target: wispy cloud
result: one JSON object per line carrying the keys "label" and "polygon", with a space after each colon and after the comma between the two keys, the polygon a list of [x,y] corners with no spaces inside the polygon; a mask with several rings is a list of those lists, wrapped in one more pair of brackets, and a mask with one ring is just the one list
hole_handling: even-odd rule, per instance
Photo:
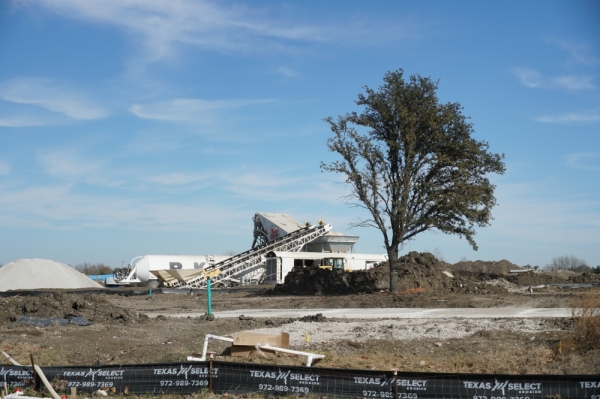
{"label": "wispy cloud", "polygon": [[242,214],[235,208],[200,202],[185,204],[162,201],[145,197],[132,197],[126,198],[115,196],[84,194],[77,194],[71,185],[41,186],[33,186],[25,188],[6,187],[0,186],[0,225],[15,227],[30,227],[52,229],[79,229],[87,227],[120,227],[132,230],[157,231],[177,231],[196,230],[200,227],[213,227],[217,225],[231,227],[247,219],[247,211]]}
{"label": "wispy cloud", "polygon": [[215,111],[233,110],[244,107],[270,104],[278,101],[274,99],[244,99],[222,100],[209,100],[189,98],[183,98],[167,101],[132,105],[130,110],[133,114],[141,118],[186,123],[192,122],[207,125],[212,124],[217,118]]}
{"label": "wispy cloud", "polygon": [[10,116],[0,116],[0,127],[14,127],[16,128],[21,127],[44,126],[52,123],[52,121],[48,119],[43,119],[36,116],[30,116],[20,115],[18,116],[12,115]]}
{"label": "wispy cloud", "polygon": [[258,10],[253,10],[245,6],[228,6],[222,3],[199,0],[171,0],[167,2],[160,0],[86,0],[31,0],[27,3],[41,5],[54,12],[69,18],[113,25],[133,33],[146,49],[150,61],[161,59],[170,53],[173,44],[184,44],[225,51],[254,51],[258,49],[267,50],[282,46],[286,47],[293,46],[293,42],[310,41],[323,41],[326,36],[316,27],[310,25],[294,24],[270,19]]}
{"label": "wispy cloud", "polygon": [[268,9],[203,0],[51,0],[14,0],[15,5],[31,4],[44,7],[54,13],[77,20],[110,25],[123,29],[132,34],[134,41],[142,44],[147,62],[157,61],[171,54],[175,45],[189,45],[218,51],[244,53],[271,53],[275,51],[296,51],[303,45],[309,43],[343,42],[369,44],[402,40],[415,35],[425,24],[412,21],[372,21],[356,19],[340,21],[330,20],[319,25],[311,22],[300,22],[291,15],[273,15],[273,8]]}
{"label": "wispy cloud", "polygon": [[515,247],[526,246],[529,251],[539,251],[546,250],[569,253],[575,248],[581,247],[589,249],[589,245],[600,240],[600,203],[594,196],[567,196],[559,197],[548,193],[539,185],[528,184],[529,189],[523,190],[522,184],[500,184],[497,190],[496,196],[500,205],[493,211],[495,220],[490,228],[494,231],[492,237],[496,240]]}
{"label": "wispy cloud", "polygon": [[566,165],[572,168],[592,171],[596,171],[600,170],[600,152],[583,152],[579,153],[574,153],[565,155],[564,158]]}
{"label": "wispy cloud", "polygon": [[104,163],[97,160],[90,160],[82,159],[74,150],[66,150],[64,151],[57,151],[40,154],[38,156],[39,161],[41,162],[48,174],[54,177],[65,179],[79,178],[83,176],[90,176],[98,173]]}
{"label": "wispy cloud", "polygon": [[593,84],[593,77],[585,75],[566,75],[544,78],[540,72],[535,69],[524,67],[517,68],[513,68],[512,72],[524,86],[531,88],[556,89],[559,88],[575,91],[580,90],[588,90],[597,88],[597,86]]}
{"label": "wispy cloud", "polygon": [[11,169],[9,164],[7,162],[0,160],[0,176],[5,176],[10,174],[11,173]]}
{"label": "wispy cloud", "polygon": [[592,54],[592,51],[588,43],[575,43],[570,41],[562,40],[556,41],[549,41],[556,45],[560,48],[568,52],[571,58],[572,62],[585,65],[595,65],[600,63],[600,60]]}
{"label": "wispy cloud", "polygon": [[294,78],[298,76],[298,73],[295,71],[291,69],[286,67],[281,66],[277,68],[276,68],[275,72],[280,75],[287,78]]}
{"label": "wispy cloud", "polygon": [[206,175],[194,174],[178,172],[169,173],[156,175],[145,178],[145,180],[151,182],[169,186],[174,185],[187,185],[193,183],[210,179],[213,175]]}
{"label": "wispy cloud", "polygon": [[560,115],[550,115],[540,116],[533,119],[539,122],[558,124],[579,123],[589,123],[600,122],[600,112],[596,111],[592,112],[583,112],[577,113],[575,112],[567,113]]}
{"label": "wispy cloud", "polygon": [[[37,78],[27,77],[29,78],[17,78],[3,82],[0,86],[0,98],[10,102],[21,104],[34,105],[66,116],[73,119],[80,120],[88,120],[106,117],[108,113],[105,109],[94,105],[80,93],[64,85],[60,85],[49,79]],[[18,117],[12,120],[5,121],[8,125],[9,121],[14,126],[30,126],[39,124],[39,120],[33,119],[26,119],[22,117]]]}
{"label": "wispy cloud", "polygon": [[524,85],[531,88],[535,88],[540,86],[543,82],[541,74],[536,70],[530,68],[523,67],[519,68],[513,68],[512,72],[520,81]]}
{"label": "wispy cloud", "polygon": [[570,90],[587,90],[596,88],[596,86],[592,83],[593,77],[589,76],[579,75],[568,75],[564,76],[561,76],[551,79],[550,84]]}

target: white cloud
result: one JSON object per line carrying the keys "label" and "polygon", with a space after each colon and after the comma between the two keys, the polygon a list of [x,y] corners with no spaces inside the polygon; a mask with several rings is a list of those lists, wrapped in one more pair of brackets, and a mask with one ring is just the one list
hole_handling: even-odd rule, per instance
{"label": "white cloud", "polygon": [[569,75],[567,76],[563,76],[557,77],[552,79],[552,83],[557,86],[565,88],[569,90],[587,90],[597,88],[592,82],[593,77],[580,75],[581,76],[573,75]]}
{"label": "white cloud", "polygon": [[600,122],[600,113],[596,111],[597,112],[572,113],[568,113],[560,115],[549,115],[537,117],[536,116],[535,120],[540,122],[557,124],[578,123],[587,123]]}
{"label": "white cloud", "polygon": [[298,76],[298,73],[290,68],[284,67],[281,66],[281,67],[276,68],[276,73],[283,76],[283,77],[290,78],[294,78]]}
{"label": "white cloud", "polygon": [[247,212],[241,213],[235,209],[208,203],[183,204],[162,202],[144,197],[130,197],[126,198],[106,195],[77,194],[70,185],[44,186],[33,186],[21,189],[0,186],[0,226],[29,227],[55,229],[80,229],[86,227],[120,227],[132,230],[155,231],[160,230],[197,231],[200,227],[213,228],[217,225],[227,228],[232,227],[247,219]]}
{"label": "white cloud", "polygon": [[589,45],[585,43],[575,43],[563,40],[553,42],[560,48],[568,52],[569,52],[572,61],[579,64],[588,65],[594,65],[599,63],[600,61],[595,57],[591,54],[591,50]]}
{"label": "white cloud", "polygon": [[35,116],[25,116],[23,115],[17,116],[12,116],[0,117],[0,127],[22,127],[43,126],[52,123],[50,120],[44,120],[39,118]]}
{"label": "white cloud", "polygon": [[168,101],[143,104],[135,104],[129,109],[133,114],[141,118],[187,123],[193,122],[205,125],[209,125],[215,122],[217,118],[216,111],[231,110],[251,106],[270,104],[278,101],[274,99],[245,99],[223,100],[209,100],[189,98],[181,98]]}
{"label": "white cloud", "polygon": [[65,149],[67,150],[52,151],[38,154],[37,158],[48,175],[55,178],[73,183],[82,182],[104,186],[120,186],[121,180],[109,177],[113,173],[105,168],[107,161],[96,159],[86,159],[77,149]]}
{"label": "white cloud", "polygon": [[573,168],[585,170],[596,171],[600,170],[600,152],[583,152],[577,153],[568,154],[564,157],[566,165]]}
{"label": "white cloud", "polygon": [[0,160],[0,176],[5,176],[10,174],[11,173],[11,169],[9,164],[7,162],[3,161]]}
{"label": "white cloud", "polygon": [[572,253],[575,248],[595,248],[600,236],[600,202],[592,197],[580,196],[567,196],[561,197],[543,192],[543,188],[538,185],[525,185],[530,187],[524,190],[522,184],[499,184],[496,193],[498,200],[499,206],[493,210],[494,220],[491,226],[482,230],[482,234],[488,235],[495,240],[516,251],[521,246],[527,247],[531,251],[540,252],[550,250],[556,254]]}
{"label": "white cloud", "polygon": [[44,6],[48,9],[65,17],[97,23],[113,25],[127,30],[135,35],[149,52],[148,56],[151,61],[160,59],[169,54],[172,44],[185,44],[227,51],[251,51],[260,48],[265,49],[288,45],[290,41],[321,41],[324,37],[318,28],[308,25],[289,24],[283,21],[271,21],[260,13],[245,6],[226,6],[222,3],[197,0],[173,0],[167,1],[153,0],[30,0],[29,3]]}
{"label": "white cloud", "polygon": [[273,8],[252,8],[246,4],[233,5],[222,2],[202,0],[25,0],[13,1],[16,6],[28,3],[43,7],[64,17],[80,21],[111,25],[126,30],[146,51],[145,57],[148,62],[160,60],[172,53],[174,45],[190,45],[224,52],[269,53],[276,51],[297,51],[301,45],[308,43],[321,43],[339,41],[354,45],[358,43],[368,45],[400,40],[413,36],[413,32],[420,31],[426,23],[411,21],[370,21],[365,18],[341,21],[328,20],[327,24],[302,23],[292,19],[296,15],[272,15]]}
{"label": "white cloud", "polygon": [[[102,118],[108,115],[106,110],[92,104],[80,93],[63,85],[59,85],[49,79],[35,78],[17,78],[3,82],[0,86],[0,98],[10,102],[22,104],[34,105],[58,113],[62,114],[70,118],[78,120],[88,120]],[[23,120],[23,118],[18,118],[13,121],[14,124],[26,127],[28,122]]]}
{"label": "white cloud", "polygon": [[543,82],[542,76],[538,71],[530,68],[522,67],[524,68],[513,68],[512,72],[514,73],[521,82],[524,85],[531,88],[539,87]]}
{"label": "white cloud", "polygon": [[212,176],[191,174],[176,172],[172,172],[174,173],[161,174],[153,176],[150,176],[144,179],[149,182],[158,183],[164,185],[185,185],[209,179]]}
{"label": "white cloud", "polygon": [[534,69],[525,67],[513,68],[512,72],[524,86],[531,88],[556,89],[557,88],[572,90],[586,90],[595,89],[597,86],[592,83],[593,77],[585,75],[568,75],[546,78],[544,78],[540,72]]}

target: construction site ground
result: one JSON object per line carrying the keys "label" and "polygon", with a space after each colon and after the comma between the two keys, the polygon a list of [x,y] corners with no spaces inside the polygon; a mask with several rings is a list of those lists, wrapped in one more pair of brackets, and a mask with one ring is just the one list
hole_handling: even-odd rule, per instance
{"label": "construction site ground", "polygon": [[[0,348],[24,364],[29,364],[30,353],[40,365],[106,365],[186,361],[187,356],[200,354],[205,334],[228,335],[247,330],[272,333],[286,331],[291,333],[291,348],[325,354],[326,358],[314,367],[324,367],[436,372],[594,374],[600,373],[600,350],[572,350],[560,344],[571,334],[573,323],[572,318],[498,318],[490,314],[490,318],[406,319],[355,319],[350,315],[342,319],[317,316],[313,309],[354,308],[489,308],[497,307],[534,308],[567,308],[578,293],[591,288],[574,289],[549,287],[531,289],[527,286],[512,286],[510,290],[496,293],[442,294],[407,292],[395,295],[384,292],[349,295],[311,295],[307,296],[273,295],[273,291],[261,289],[213,290],[213,309],[215,313],[245,309],[304,309],[310,316],[302,319],[288,318],[254,318],[242,314],[236,318],[217,318],[213,320],[205,316],[206,294],[162,294],[129,296],[58,293],[32,297],[18,296],[0,299]],[[219,360],[279,364],[301,365],[304,359],[289,355],[254,354],[249,357],[231,357],[226,343],[211,341],[209,347]],[[14,321],[22,314],[40,317],[63,317],[67,314],[77,314],[94,322],[91,326],[55,325],[41,327]],[[182,313],[194,313],[200,317],[174,317]]]}

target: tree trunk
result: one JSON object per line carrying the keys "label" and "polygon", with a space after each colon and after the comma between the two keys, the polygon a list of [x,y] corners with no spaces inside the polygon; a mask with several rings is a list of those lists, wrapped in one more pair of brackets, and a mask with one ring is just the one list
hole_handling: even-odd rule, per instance
{"label": "tree trunk", "polygon": [[390,265],[390,292],[394,293],[398,291],[399,287],[398,270],[398,245],[397,245],[387,248],[389,267]]}

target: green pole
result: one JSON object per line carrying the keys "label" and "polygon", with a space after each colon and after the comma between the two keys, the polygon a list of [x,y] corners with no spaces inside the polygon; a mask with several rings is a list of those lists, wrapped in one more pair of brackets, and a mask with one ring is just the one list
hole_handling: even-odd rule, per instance
{"label": "green pole", "polygon": [[210,278],[208,279],[207,280],[207,311],[208,315],[211,315],[212,313],[212,306],[211,287],[211,282]]}

